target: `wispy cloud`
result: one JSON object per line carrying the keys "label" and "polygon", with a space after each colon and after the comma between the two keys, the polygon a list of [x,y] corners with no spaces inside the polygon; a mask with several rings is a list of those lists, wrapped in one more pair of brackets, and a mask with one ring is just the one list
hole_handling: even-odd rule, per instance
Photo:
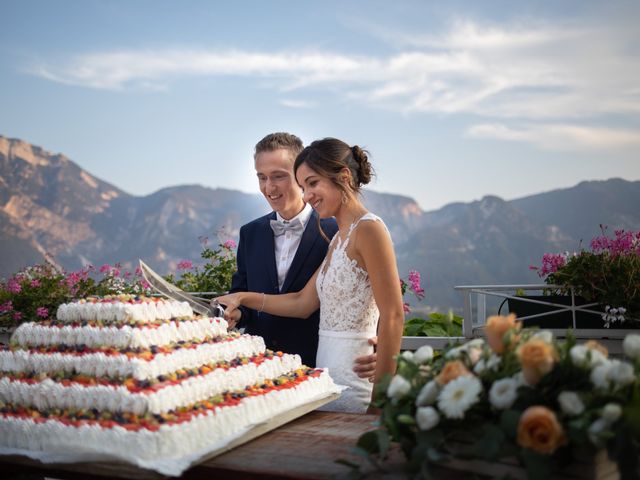
{"label": "wispy cloud", "polygon": [[635,130],[623,128],[617,129],[602,127],[592,127],[563,124],[528,125],[515,128],[502,124],[478,124],[468,129],[468,135],[475,138],[486,138],[530,143],[541,149],[561,151],[598,151],[622,148],[640,148],[640,130]]}
{"label": "wispy cloud", "polygon": [[[282,93],[297,90],[303,97],[308,87],[329,88],[354,102],[410,113],[474,114],[500,124],[474,126],[468,133],[475,137],[487,136],[517,141],[527,141],[548,149],[549,143],[536,141],[537,135],[554,133],[564,140],[551,143],[561,149],[565,140],[579,146],[591,142],[596,146],[637,144],[635,133],[579,125],[587,117],[592,123],[603,115],[637,119],[640,112],[640,56],[639,52],[640,34],[634,27],[598,28],[585,26],[524,23],[506,25],[481,25],[468,19],[452,22],[447,31],[434,35],[385,32],[381,35],[398,50],[389,56],[349,55],[337,52],[299,50],[295,51],[267,52],[237,50],[195,49],[139,50],[84,54],[56,64],[43,63],[32,68],[32,73],[57,82],[91,88],[118,90],[133,88],[169,89],[176,80],[196,76],[239,76],[265,79],[278,78],[278,82],[263,82],[262,88],[272,88]],[[280,104],[293,108],[309,108],[313,101],[283,99]],[[548,122],[553,124],[521,129],[503,124],[514,122]]]}
{"label": "wispy cloud", "polygon": [[298,109],[303,109],[314,108],[316,105],[316,103],[311,101],[301,100],[285,99],[280,100],[280,104],[286,107]]}

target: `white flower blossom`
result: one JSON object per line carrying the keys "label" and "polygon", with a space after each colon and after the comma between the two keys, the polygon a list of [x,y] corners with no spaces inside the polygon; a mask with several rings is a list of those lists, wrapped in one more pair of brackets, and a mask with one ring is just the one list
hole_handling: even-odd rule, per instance
{"label": "white flower blossom", "polygon": [[604,446],[603,436],[603,432],[608,428],[608,424],[603,418],[598,418],[591,424],[588,430],[588,436],[591,442],[596,446],[600,448]]}
{"label": "white flower blossom", "polygon": [[387,397],[394,399],[399,399],[403,397],[408,394],[411,389],[411,384],[403,377],[399,375],[395,375],[391,381],[388,387],[387,392]]}
{"label": "white flower blossom", "polygon": [[630,364],[613,358],[610,362],[609,376],[613,381],[618,389],[633,383],[636,379],[633,366]]}
{"label": "white flower blossom", "polygon": [[626,356],[636,361],[640,361],[640,334],[630,334],[626,336],[623,342],[623,350]]}
{"label": "white flower blossom", "polygon": [[587,368],[592,368],[595,366],[601,365],[607,361],[607,358],[599,351],[588,347],[584,345],[576,345],[570,349],[570,356],[573,364],[580,367]]}
{"label": "white flower blossom", "polygon": [[542,330],[542,331],[537,332],[531,337],[534,338],[539,339],[549,344],[553,343],[553,338],[554,340],[553,333],[551,332],[546,330]]}
{"label": "white flower blossom", "polygon": [[559,394],[558,398],[558,402],[563,412],[567,415],[571,416],[575,416],[579,415],[584,412],[585,408],[584,404],[578,394],[572,391],[564,391]]}
{"label": "white flower blossom", "polygon": [[517,397],[517,393],[518,383],[512,378],[504,378],[494,382],[489,393],[489,399],[493,407],[500,409],[506,409],[512,406]]}
{"label": "white flower blossom", "polygon": [[613,403],[607,403],[604,408],[601,415],[602,419],[611,424],[615,423],[622,415],[622,409],[620,405]]}
{"label": "white flower blossom", "polygon": [[474,372],[479,375],[483,373],[487,370],[491,370],[496,371],[501,363],[501,357],[493,353],[488,359],[480,358],[475,365],[473,369]]}
{"label": "white flower blossom", "polygon": [[433,357],[434,352],[432,347],[428,345],[424,345],[415,351],[413,359],[416,364],[423,364],[431,360]]}
{"label": "white flower blossom", "polygon": [[621,388],[633,383],[636,380],[633,366],[628,363],[613,358],[613,360],[608,360],[604,363],[595,367],[592,371],[590,377],[593,384],[600,390],[608,390],[612,388]]}
{"label": "white flower blossom", "polygon": [[412,351],[406,350],[407,351],[403,351],[401,355],[405,360],[415,363],[414,358],[414,354]]}
{"label": "white flower blossom", "polygon": [[429,406],[418,408],[416,412],[416,421],[418,425],[421,430],[429,430],[436,426],[439,422],[440,416],[436,409]]}
{"label": "white flower blossom", "polygon": [[445,355],[445,358],[449,360],[458,359],[462,354],[462,353],[466,351],[463,345],[458,347],[455,347],[447,351]]}
{"label": "white flower blossom", "polygon": [[473,405],[478,402],[480,394],[482,391],[482,385],[478,377],[465,375],[457,378],[446,384],[438,396],[438,408],[447,418],[456,419],[464,418],[465,412]]}
{"label": "white flower blossom", "polygon": [[420,407],[427,405],[432,405],[436,400],[440,390],[439,386],[437,382],[433,380],[431,380],[423,386],[417,397],[416,402],[416,406]]}

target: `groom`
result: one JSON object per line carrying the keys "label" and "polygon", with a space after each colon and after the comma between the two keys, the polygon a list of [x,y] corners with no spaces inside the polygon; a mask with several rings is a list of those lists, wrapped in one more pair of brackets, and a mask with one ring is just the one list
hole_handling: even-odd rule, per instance
{"label": "groom", "polygon": [[[273,210],[270,214],[261,217],[241,227],[237,255],[237,270],[233,276],[230,292],[244,291],[263,292],[269,294],[295,292],[302,289],[323,261],[329,244],[319,230],[317,213],[302,200],[302,192],[294,177],[293,166],[296,157],[303,149],[302,141],[296,136],[286,133],[273,133],[263,138],[255,146],[254,163],[260,190]],[[281,317],[240,307],[231,323],[245,328],[246,333],[262,336],[268,349],[300,354],[304,364],[314,367],[318,342],[319,310],[306,319]],[[373,376],[376,360],[375,355],[357,358],[353,369],[360,377],[369,378]],[[333,218],[320,220],[321,229],[330,240],[337,231],[336,222]],[[369,342],[375,344],[375,338]]]}

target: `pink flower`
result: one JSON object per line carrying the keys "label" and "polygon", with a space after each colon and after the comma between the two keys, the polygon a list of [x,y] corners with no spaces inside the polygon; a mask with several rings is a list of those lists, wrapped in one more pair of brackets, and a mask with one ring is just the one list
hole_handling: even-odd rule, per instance
{"label": "pink flower", "polygon": [[237,246],[236,242],[232,239],[228,239],[230,240],[225,241],[223,245],[224,248],[231,250],[235,249]]}
{"label": "pink flower", "polygon": [[541,270],[538,271],[538,276],[543,277],[551,273],[554,273],[564,266],[566,265],[567,258],[567,254],[555,254],[547,253],[543,255]]}
{"label": "pink flower", "polygon": [[37,288],[40,287],[41,283],[39,279],[35,279],[30,282],[30,286],[33,288]]}
{"label": "pink flower", "polygon": [[420,273],[416,270],[411,270],[409,273],[409,281],[411,289],[419,299],[424,297],[424,290],[421,286],[421,278]]}
{"label": "pink flower", "polygon": [[151,288],[151,286],[146,280],[142,280],[141,284],[143,289],[148,290],[152,289]]}
{"label": "pink flower", "polygon": [[21,292],[22,288],[20,283],[14,278],[13,278],[8,281],[7,285],[7,289],[10,293],[14,293],[16,294]]}
{"label": "pink flower", "polygon": [[2,313],[9,312],[13,310],[13,306],[12,301],[8,301],[3,304],[0,304],[0,314]]}
{"label": "pink flower", "polygon": [[187,260],[182,260],[177,264],[177,268],[181,270],[189,270],[193,268],[193,264],[191,261]]}
{"label": "pink flower", "polygon": [[405,314],[407,314],[411,312],[409,304],[405,303],[403,303],[403,310]]}
{"label": "pink flower", "polygon": [[111,265],[107,264],[105,264],[100,267],[99,272],[105,274],[110,272],[112,268]]}
{"label": "pink flower", "polygon": [[66,283],[68,287],[73,288],[81,279],[81,274],[78,272],[73,272],[69,274],[68,275],[66,279]]}
{"label": "pink flower", "polygon": [[136,266],[135,272],[135,276],[140,277],[142,276],[142,269],[138,266],[137,268]]}
{"label": "pink flower", "polygon": [[47,318],[49,315],[48,309],[45,307],[38,307],[36,311],[36,315],[41,318]]}
{"label": "pink flower", "polygon": [[15,311],[13,314],[13,320],[16,321],[20,321],[22,318],[22,313],[18,311]]}

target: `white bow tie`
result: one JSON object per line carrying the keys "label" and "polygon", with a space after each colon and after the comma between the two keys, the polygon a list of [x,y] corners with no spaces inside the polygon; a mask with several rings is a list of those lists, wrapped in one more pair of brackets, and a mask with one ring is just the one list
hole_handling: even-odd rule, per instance
{"label": "white bow tie", "polygon": [[279,236],[283,235],[286,231],[290,231],[295,232],[304,230],[304,226],[300,220],[301,219],[296,218],[290,222],[286,221],[270,220],[270,225],[274,233],[274,236]]}

